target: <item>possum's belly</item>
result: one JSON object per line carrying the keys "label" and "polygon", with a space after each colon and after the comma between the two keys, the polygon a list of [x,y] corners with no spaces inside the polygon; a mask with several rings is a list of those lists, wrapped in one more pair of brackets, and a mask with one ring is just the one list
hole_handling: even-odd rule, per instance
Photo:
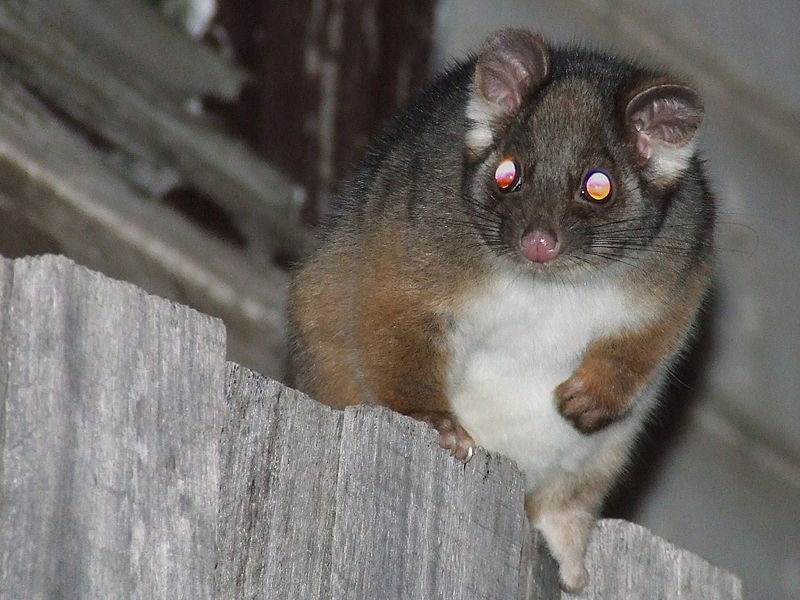
{"label": "possum's belly", "polygon": [[581,434],[557,412],[553,390],[579,367],[585,349],[595,339],[619,332],[623,327],[635,325],[642,318],[623,291],[612,288],[565,289],[561,286],[501,281],[470,299],[456,317],[450,341],[450,362],[448,374],[448,393],[453,412],[478,445],[512,458],[526,475],[529,491],[563,476],[583,473],[587,463],[608,444],[618,445],[633,434],[636,424],[622,423],[591,435]]}

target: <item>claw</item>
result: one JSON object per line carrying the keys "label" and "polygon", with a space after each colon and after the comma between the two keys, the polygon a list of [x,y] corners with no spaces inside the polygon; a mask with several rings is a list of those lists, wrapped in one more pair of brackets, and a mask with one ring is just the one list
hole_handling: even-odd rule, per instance
{"label": "claw", "polygon": [[460,425],[455,417],[450,412],[417,412],[409,415],[432,425],[439,433],[439,443],[441,447],[448,450],[452,456],[465,463],[470,461],[474,454],[474,441],[468,432]]}

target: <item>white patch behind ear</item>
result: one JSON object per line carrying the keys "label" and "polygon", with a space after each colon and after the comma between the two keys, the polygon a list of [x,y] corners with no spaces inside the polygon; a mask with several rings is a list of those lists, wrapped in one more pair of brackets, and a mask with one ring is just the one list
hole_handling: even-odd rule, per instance
{"label": "white patch behind ear", "polygon": [[489,103],[474,94],[469,100],[466,111],[466,115],[470,122],[466,135],[466,144],[474,153],[480,154],[494,143],[494,131],[497,121],[501,119],[504,113],[495,106]]}
{"label": "white patch behind ear", "polygon": [[688,168],[690,160],[694,154],[696,147],[696,141],[693,140],[682,146],[678,146],[662,145],[653,152],[649,166],[652,177],[666,182],[675,180]]}

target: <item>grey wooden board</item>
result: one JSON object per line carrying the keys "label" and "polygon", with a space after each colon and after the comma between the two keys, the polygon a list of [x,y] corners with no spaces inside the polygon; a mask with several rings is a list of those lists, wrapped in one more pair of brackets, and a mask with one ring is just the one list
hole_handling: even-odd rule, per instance
{"label": "grey wooden board", "polygon": [[237,365],[230,364],[226,394],[230,410],[221,445],[221,499],[219,529],[219,554],[216,579],[219,598],[312,599],[330,599],[331,535],[336,507],[335,497],[342,413],[316,403],[305,396]]}
{"label": "grey wooden board", "polygon": [[58,240],[63,251],[79,262],[112,276],[131,281],[153,293],[191,304],[196,308],[224,319],[232,337],[231,356],[275,377],[281,373],[284,357],[284,307],[288,276],[276,268],[256,267],[240,252],[193,226],[177,213],[138,194],[116,172],[109,170],[88,143],[75,134],[44,107],[24,87],[0,70],[0,199],[38,227]]}
{"label": "grey wooden board", "polygon": [[337,493],[337,513],[333,539],[332,598],[485,599],[515,598],[520,564],[524,515],[522,476],[509,460],[480,451],[464,466],[438,447],[437,436],[429,426],[384,409],[361,406],[346,409],[342,436]]}
{"label": "grey wooden board", "polygon": [[320,405],[297,392],[231,364],[227,393],[232,413],[222,441],[222,480],[217,587],[220,597],[269,598],[512,598],[516,591],[521,555],[523,514],[521,475],[509,461],[480,451],[465,468],[437,446],[435,433],[427,426],[382,408],[354,407],[342,413]]}
{"label": "grey wooden board", "polygon": [[[6,308],[10,296],[13,279],[13,261],[0,257],[0,398],[4,398],[7,388],[10,351],[9,320],[6,314]],[[0,401],[0,512],[5,504],[4,479],[4,469],[3,450],[5,446],[6,418],[6,401]]]}
{"label": "grey wooden board", "polygon": [[233,100],[237,97],[248,76],[242,68],[225,59],[208,45],[176,31],[149,3],[135,0],[6,0],[6,4],[15,5],[27,13],[27,21],[32,28],[57,33],[59,39],[68,39],[77,52],[100,57],[112,64],[125,81],[165,96],[174,101],[184,100],[191,95],[208,95]]}
{"label": "grey wooden board", "polygon": [[[77,124],[102,141],[94,151],[102,155],[104,145],[139,160],[151,170],[173,169],[183,182],[207,193],[237,222],[250,242],[264,252],[279,249],[291,257],[310,245],[310,235],[292,215],[300,214],[293,184],[239,141],[225,134],[209,120],[191,115],[184,105],[191,97],[169,98],[175,87],[158,83],[182,78],[184,61],[193,60],[201,67],[206,63],[206,49],[192,42],[175,49],[181,56],[154,57],[148,36],[142,32],[137,44],[126,42],[111,51],[107,49],[125,28],[119,25],[120,13],[146,31],[155,26],[159,39],[170,35],[187,42],[182,34],[153,18],[153,9],[140,2],[91,2],[79,0],[79,6],[65,7],[63,0],[33,0],[0,3],[0,56],[5,68],[54,108],[73,126]],[[81,4],[92,14],[89,19],[94,37],[107,40],[95,45],[81,43]],[[117,62],[112,58],[121,50],[136,57]],[[120,176],[135,175],[137,168],[121,169]],[[186,94],[193,86],[186,83]]]}
{"label": "grey wooden board", "polygon": [[630,600],[740,600],[742,596],[741,581],[734,575],[709,563],[696,555],[678,548],[640,526],[622,520],[601,520],[593,531],[586,558],[586,565],[590,575],[589,584],[579,596],[562,593],[562,600],[577,600],[581,599],[604,600],[611,598]]}
{"label": "grey wooden board", "polygon": [[1,341],[7,359],[0,366],[5,385],[0,391],[4,411],[0,516],[0,598],[212,598],[218,500],[218,436],[224,409],[225,335],[221,322],[187,308],[148,295],[136,287],[101,276],[60,257],[46,256],[3,263]]}

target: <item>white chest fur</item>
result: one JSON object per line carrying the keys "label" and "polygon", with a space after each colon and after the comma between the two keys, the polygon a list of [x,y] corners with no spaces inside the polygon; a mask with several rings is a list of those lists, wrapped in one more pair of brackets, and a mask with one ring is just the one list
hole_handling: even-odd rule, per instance
{"label": "white chest fur", "polygon": [[450,342],[451,358],[448,376],[448,393],[454,413],[478,445],[513,458],[526,475],[530,490],[563,474],[579,473],[587,459],[616,437],[632,435],[629,427],[615,428],[587,436],[577,431],[556,411],[553,389],[569,377],[580,363],[585,350],[593,340],[620,332],[623,328],[637,326],[646,316],[640,304],[618,286],[597,282],[577,286],[500,276],[467,300],[456,318]]}

